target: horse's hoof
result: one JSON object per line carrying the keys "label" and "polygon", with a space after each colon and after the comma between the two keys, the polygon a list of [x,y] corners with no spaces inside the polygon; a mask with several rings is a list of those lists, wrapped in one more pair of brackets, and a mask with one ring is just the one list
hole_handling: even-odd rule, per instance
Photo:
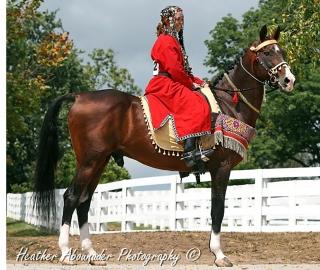
{"label": "horse's hoof", "polygon": [[233,265],[230,260],[226,257],[225,257],[221,259],[217,259],[215,262],[216,266],[219,267],[232,267]]}
{"label": "horse's hoof", "polygon": [[69,265],[69,266],[73,265],[77,265],[76,261],[70,261],[69,258],[64,258],[63,260],[59,260],[60,264],[63,265]]}
{"label": "horse's hoof", "polygon": [[89,263],[90,265],[101,266],[105,266],[106,265],[106,261],[100,260],[90,260]]}

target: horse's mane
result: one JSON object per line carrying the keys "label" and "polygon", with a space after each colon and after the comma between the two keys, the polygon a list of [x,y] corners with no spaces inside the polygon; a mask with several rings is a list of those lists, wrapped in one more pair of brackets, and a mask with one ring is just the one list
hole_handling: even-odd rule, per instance
{"label": "horse's mane", "polygon": [[247,51],[251,45],[252,44],[250,44],[247,49],[243,49],[235,56],[234,61],[234,62],[224,69],[224,71],[219,74],[215,79],[212,85],[215,86],[219,83],[219,81],[223,78],[224,74],[225,73],[229,74],[229,72],[235,68],[235,66],[239,64],[239,59],[244,56]]}
{"label": "horse's mane", "polygon": [[[224,71],[219,74],[215,79],[212,85],[212,86],[216,86],[223,77],[225,72],[226,73],[229,74],[229,72],[235,68],[235,66],[239,64],[240,57],[241,59],[252,45],[250,43],[248,47],[246,48],[248,49],[243,49],[235,56],[233,64],[230,65],[224,69]],[[271,38],[272,37],[269,36],[265,37],[265,40],[270,40]]]}

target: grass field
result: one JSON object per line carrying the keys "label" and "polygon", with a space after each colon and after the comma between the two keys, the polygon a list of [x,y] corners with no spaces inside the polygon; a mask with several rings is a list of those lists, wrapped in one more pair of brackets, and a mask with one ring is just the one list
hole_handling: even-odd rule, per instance
{"label": "grass field", "polygon": [[42,236],[57,235],[57,232],[53,232],[43,228],[38,228],[34,226],[28,224],[24,222],[15,220],[11,218],[6,218],[6,236],[9,237],[14,237],[35,236]]}
{"label": "grass field", "polygon": [[[9,237],[14,237],[35,236],[43,236],[56,235],[59,233],[57,232],[50,231],[44,228],[39,228],[26,223],[22,221],[18,221],[11,218],[6,218],[6,236]],[[120,231],[121,229],[121,223],[115,222],[111,222],[109,223],[108,224],[108,231]],[[148,227],[134,225],[134,230],[151,230],[153,226],[149,225]]]}

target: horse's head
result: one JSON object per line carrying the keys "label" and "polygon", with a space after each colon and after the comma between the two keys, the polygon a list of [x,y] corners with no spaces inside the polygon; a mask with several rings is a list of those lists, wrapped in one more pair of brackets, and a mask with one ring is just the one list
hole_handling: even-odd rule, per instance
{"label": "horse's head", "polygon": [[268,80],[269,85],[274,87],[279,86],[280,90],[284,92],[290,92],[293,88],[295,80],[295,76],[291,73],[289,64],[284,60],[285,54],[284,50],[281,49],[277,43],[277,41],[280,35],[280,28],[278,27],[276,31],[270,36],[272,37],[267,37],[267,27],[263,26],[260,32],[260,39],[256,42],[251,45],[250,51],[254,54],[252,57],[254,62],[253,66],[257,75],[264,80]]}

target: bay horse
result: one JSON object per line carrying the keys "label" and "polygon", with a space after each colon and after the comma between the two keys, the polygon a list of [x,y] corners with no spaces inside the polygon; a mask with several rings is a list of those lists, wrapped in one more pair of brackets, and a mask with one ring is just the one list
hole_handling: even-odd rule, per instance
{"label": "bay horse", "polygon": [[[48,109],[41,129],[35,178],[34,204],[39,214],[45,213],[42,218],[49,218],[55,214],[54,177],[59,155],[58,135],[56,126],[60,105],[65,101],[74,102],[68,114],[68,122],[69,132],[76,159],[76,167],[75,174],[71,183],[64,194],[64,206],[59,240],[59,244],[62,254],[60,262],[64,264],[74,264],[68,257],[69,243],[69,232],[72,215],[76,208],[78,218],[82,250],[91,255],[96,254],[89,236],[88,213],[92,197],[104,169],[112,156],[118,163],[125,156],[136,160],[146,165],[159,169],[183,172],[190,172],[190,168],[178,156],[159,155],[149,137],[140,100],[138,97],[119,91],[111,89],[107,90],[65,94],[55,99]],[[224,77],[220,77],[210,88],[214,95],[223,114],[233,117],[253,127],[258,118],[264,94],[266,83],[279,88],[283,92],[289,92],[293,89],[295,78],[284,58],[284,52],[277,43],[280,33],[279,26],[271,36],[267,36],[267,26],[262,26],[259,37],[227,73]],[[205,165],[205,170],[211,174],[211,208],[212,228],[209,243],[210,250],[215,256],[215,264],[220,267],[229,267],[233,264],[221,250],[220,239],[221,224],[224,216],[226,190],[231,170],[242,160],[241,156],[234,151],[218,145]],[[104,264],[104,262],[92,260],[91,264]],[[236,95],[239,102],[233,102]]]}

